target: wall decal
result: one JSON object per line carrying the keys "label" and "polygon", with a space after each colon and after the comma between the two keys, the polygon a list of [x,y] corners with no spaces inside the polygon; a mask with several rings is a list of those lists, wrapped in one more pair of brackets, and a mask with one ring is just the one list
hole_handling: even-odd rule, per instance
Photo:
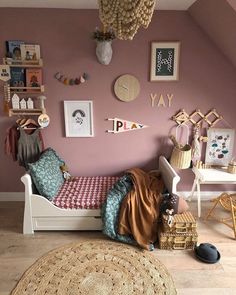
{"label": "wall decal", "polygon": [[110,118],[106,120],[112,120],[113,122],[113,130],[107,130],[107,132],[112,133],[118,133],[122,132],[129,131],[146,128],[146,127],[150,127],[149,126],[138,123],[131,121],[121,119],[117,118]]}
{"label": "wall decal", "polygon": [[165,99],[163,94],[160,94],[159,97],[156,93],[154,94],[151,93],[150,95],[151,99],[151,105],[153,108],[156,104],[157,107],[163,106],[161,107],[167,107],[165,106],[171,107],[172,101],[174,95],[172,94],[166,94]]}
{"label": "wall decal", "polygon": [[75,78],[69,78],[61,73],[59,72],[57,72],[54,76],[57,80],[65,85],[71,85],[69,86],[78,85],[85,82],[89,79],[89,75],[87,73],[83,73],[83,75]]}

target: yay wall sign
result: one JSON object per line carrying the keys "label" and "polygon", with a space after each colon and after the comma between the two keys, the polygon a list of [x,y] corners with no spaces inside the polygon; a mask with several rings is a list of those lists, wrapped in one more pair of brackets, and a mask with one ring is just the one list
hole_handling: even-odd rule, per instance
{"label": "yay wall sign", "polygon": [[159,94],[159,95],[155,93],[151,93],[150,95],[151,101],[151,106],[154,107],[171,107],[172,103],[172,100],[174,95],[172,94]]}

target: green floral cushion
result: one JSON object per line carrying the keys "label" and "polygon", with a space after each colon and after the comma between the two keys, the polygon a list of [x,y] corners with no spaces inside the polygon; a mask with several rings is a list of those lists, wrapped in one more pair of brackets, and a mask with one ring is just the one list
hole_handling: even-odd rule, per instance
{"label": "green floral cushion", "polygon": [[60,166],[65,164],[63,160],[61,159],[52,148],[48,148],[50,149],[45,150],[37,162],[29,164],[29,172],[36,187],[39,193],[40,194],[50,200],[56,195],[62,185],[64,181],[63,175],[60,169]]}

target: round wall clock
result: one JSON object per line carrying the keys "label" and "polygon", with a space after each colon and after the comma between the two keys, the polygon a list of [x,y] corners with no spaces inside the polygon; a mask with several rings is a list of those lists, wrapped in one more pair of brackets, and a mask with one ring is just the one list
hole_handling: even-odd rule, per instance
{"label": "round wall clock", "polygon": [[114,85],[114,90],[116,97],[122,101],[127,102],[134,100],[138,95],[140,91],[140,85],[138,79],[132,75],[126,74],[117,78]]}

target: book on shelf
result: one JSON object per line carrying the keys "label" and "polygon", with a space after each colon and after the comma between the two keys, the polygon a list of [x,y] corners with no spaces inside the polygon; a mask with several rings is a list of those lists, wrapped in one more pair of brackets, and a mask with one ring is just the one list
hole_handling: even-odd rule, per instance
{"label": "book on shelf", "polygon": [[26,87],[40,87],[42,84],[42,69],[38,68],[27,68],[26,71]]}
{"label": "book on shelf", "polygon": [[6,43],[6,50],[7,52],[6,56],[15,60],[21,60],[21,45],[24,44],[24,41],[18,40],[7,40]]}
{"label": "book on shelf", "polygon": [[10,87],[25,87],[25,69],[20,67],[11,67],[10,70],[11,76],[10,83]]}
{"label": "book on shelf", "polygon": [[21,44],[20,49],[21,49],[21,53],[22,61],[31,62],[35,62],[39,61],[40,57],[40,45],[30,44]]}

